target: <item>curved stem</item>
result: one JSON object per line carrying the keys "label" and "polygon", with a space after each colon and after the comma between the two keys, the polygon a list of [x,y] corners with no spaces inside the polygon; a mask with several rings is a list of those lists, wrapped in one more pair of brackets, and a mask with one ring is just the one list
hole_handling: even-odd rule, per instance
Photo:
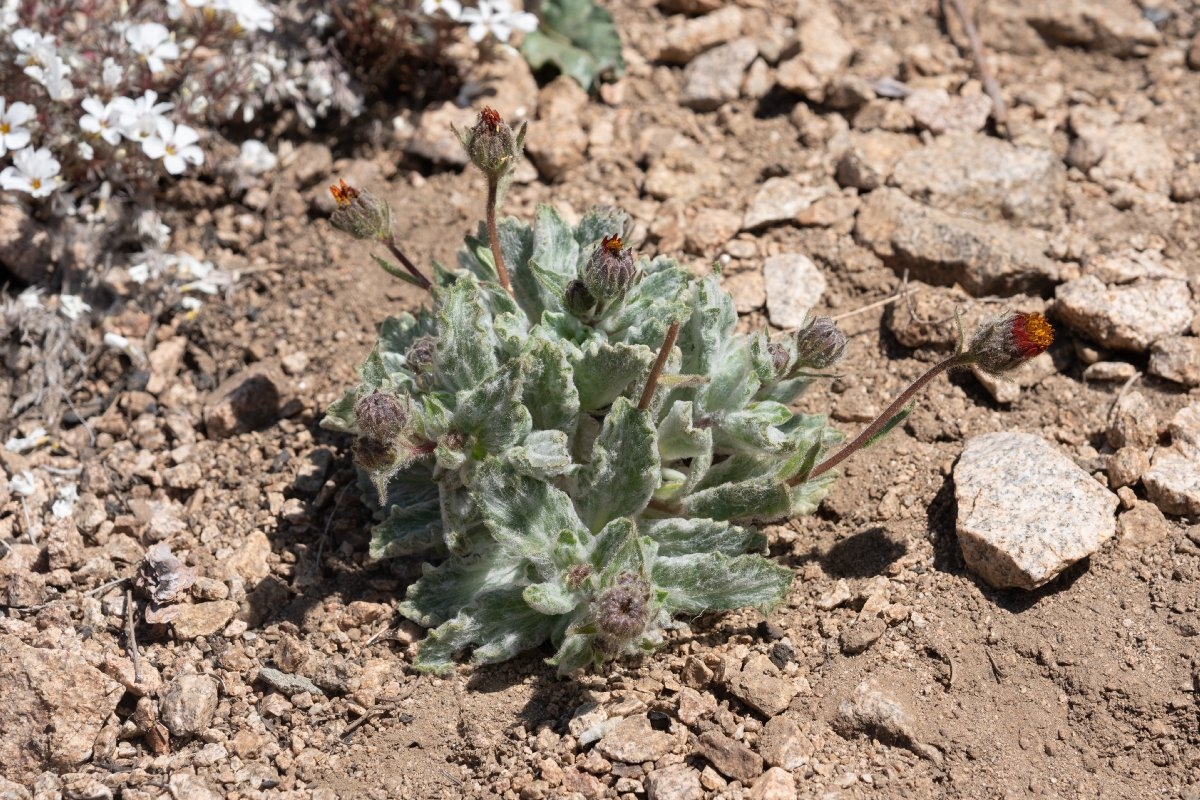
{"label": "curved stem", "polygon": [[638,404],[638,410],[647,411],[652,401],[660,377],[668,359],[677,337],[680,325],[677,321],[671,323],[666,333],[663,344],[647,378],[645,386]]}
{"label": "curved stem", "polygon": [[499,241],[496,218],[499,179],[489,175],[488,181],[487,216],[487,229],[491,248],[500,283],[510,296],[513,296],[509,274],[504,260]]}
{"label": "curved stem", "polygon": [[410,274],[414,277],[421,286],[428,291],[432,291],[432,284],[403,252],[395,242],[394,238],[389,238],[386,243],[390,251]]}
{"label": "curved stem", "polygon": [[817,477],[832,469],[864,446],[887,425],[915,395],[937,376],[952,368],[969,364],[970,360],[968,354],[962,353],[948,357],[925,372],[908,387],[852,441],[844,446],[835,454],[813,468],[808,474],[797,476],[788,481],[788,484],[794,486]]}

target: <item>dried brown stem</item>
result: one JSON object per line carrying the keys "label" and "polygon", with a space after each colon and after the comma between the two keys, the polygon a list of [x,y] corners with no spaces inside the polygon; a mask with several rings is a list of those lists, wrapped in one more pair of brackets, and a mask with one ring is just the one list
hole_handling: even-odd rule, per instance
{"label": "dried brown stem", "polygon": [[404,253],[395,242],[394,238],[389,238],[386,243],[391,253],[424,289],[428,291],[432,291],[432,283],[420,271]]}
{"label": "dried brown stem", "polygon": [[487,229],[491,248],[500,283],[510,296],[513,296],[509,275],[500,246],[496,219],[498,200],[499,177],[488,175],[487,221]]}
{"label": "dried brown stem", "polygon": [[125,645],[133,666],[135,684],[141,684],[142,678],[140,655],[135,633],[136,622],[135,615],[135,605],[131,589],[127,588],[125,594]]}
{"label": "dried brown stem", "polygon": [[1007,137],[1007,107],[1000,88],[988,65],[980,36],[966,8],[964,0],[950,0],[961,21],[969,42],[983,88],[993,102],[993,116],[998,127]]}
{"label": "dried brown stem", "polygon": [[642,411],[647,411],[652,401],[658,382],[677,337],[680,325],[677,321],[671,323],[666,333],[663,344],[649,374],[637,408]]}

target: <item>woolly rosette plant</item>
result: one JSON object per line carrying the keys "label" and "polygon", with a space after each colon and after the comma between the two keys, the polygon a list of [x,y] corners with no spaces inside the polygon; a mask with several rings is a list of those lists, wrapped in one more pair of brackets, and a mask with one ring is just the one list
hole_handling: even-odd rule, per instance
{"label": "woolly rosette plant", "polygon": [[501,285],[485,232],[467,239],[455,272],[436,267],[432,309],[389,318],[361,371],[361,383],[330,408],[324,426],[357,434],[355,456],[380,497],[384,518],[374,530],[370,553],[377,559],[425,554],[442,560],[426,567],[399,609],[405,616],[432,630],[419,648],[417,668],[436,672],[451,668],[454,653],[470,648],[475,662],[498,662],[549,640],[557,649],[550,661],[562,672],[608,660],[626,651],[652,650],[675,615],[753,607],[768,610],[785,598],[793,572],[765,558],[766,538],[747,524],[813,511],[830,478],[788,485],[840,438],[823,416],[792,413],[787,405],[808,385],[797,336],[771,342],[765,333],[737,334],[734,305],[714,275],[698,280],[667,257],[637,261],[619,245],[624,213],[593,209],[573,228],[551,207],[541,206],[532,227],[510,217],[497,225],[503,261],[512,268],[511,296]]}

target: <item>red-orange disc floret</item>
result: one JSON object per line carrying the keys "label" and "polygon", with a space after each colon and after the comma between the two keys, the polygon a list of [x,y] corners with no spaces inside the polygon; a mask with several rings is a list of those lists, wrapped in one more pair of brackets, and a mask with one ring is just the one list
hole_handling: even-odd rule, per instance
{"label": "red-orange disc floret", "polygon": [[339,206],[347,206],[359,195],[358,191],[353,187],[346,183],[344,179],[339,179],[339,184],[329,186],[331,194]]}
{"label": "red-orange disc floret", "polygon": [[490,107],[484,107],[480,113],[480,121],[485,124],[493,131],[497,130],[502,122],[501,115],[494,109]]}
{"label": "red-orange disc floret", "polygon": [[1054,341],[1054,330],[1050,322],[1041,314],[1036,313],[1015,315],[1012,321],[1012,333],[1015,345],[1022,358],[1029,359],[1037,356],[1046,351]]}
{"label": "red-orange disc floret", "polygon": [[602,247],[610,252],[619,253],[623,247],[622,239],[617,235],[603,237],[602,242]]}

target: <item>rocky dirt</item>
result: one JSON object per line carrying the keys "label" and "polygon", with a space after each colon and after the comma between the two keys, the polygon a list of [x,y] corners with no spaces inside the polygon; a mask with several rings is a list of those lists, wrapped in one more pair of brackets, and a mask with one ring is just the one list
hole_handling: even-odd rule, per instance
{"label": "rocky dirt", "polygon": [[[565,79],[538,85],[520,59],[478,66],[467,88],[475,110],[440,105],[407,113],[354,148],[339,138],[283,144],[279,169],[248,191],[187,181],[170,197],[173,245],[240,275],[231,289],[193,315],[155,316],[128,304],[98,319],[87,377],[62,428],[23,453],[0,451],[7,476],[32,473],[35,491],[0,490],[0,798],[647,798],[1200,798],[1200,486],[1195,411],[1200,383],[1200,6],[1180,0],[1138,6],[1125,0],[987,3],[978,24],[1008,111],[998,126],[953,4],[877,2],[612,3],[630,70],[591,99]],[[673,254],[699,272],[716,262],[748,325],[794,325],[808,305],[840,318],[852,341],[839,378],[813,388],[801,404],[852,433],[954,344],[954,308],[969,322],[1005,307],[1046,311],[1060,331],[1053,349],[1004,385],[965,373],[939,379],[888,441],[852,459],[817,514],[768,527],[773,556],[797,571],[789,600],[766,619],[752,612],[687,619],[652,659],[619,663],[605,673],[558,678],[535,651],[507,664],[423,677],[409,667],[419,630],[394,612],[419,563],[367,561],[371,509],[361,499],[346,439],[318,428],[323,409],[349,385],[385,314],[415,308],[423,298],[370,265],[367,248],[330,230],[327,185],[340,177],[387,197],[413,260],[454,264],[456,243],[482,216],[484,180],[463,166],[446,122],[468,122],[485,102],[513,120],[530,119],[529,154],[503,210],[527,218],[540,201],[576,217],[592,204],[613,203],[633,214],[638,251]],[[997,430],[1034,433],[1119,497],[1114,535],[1039,589],[993,589],[966,566],[956,535],[955,463],[970,438]],[[106,331],[142,344],[146,362],[97,345]],[[27,435],[40,423],[36,409],[0,424],[2,438]],[[75,482],[80,497],[61,519],[51,511],[60,487]],[[129,593],[148,554],[154,560],[140,584],[158,592],[155,605]],[[5,407],[20,391],[20,375],[8,374]]]}

